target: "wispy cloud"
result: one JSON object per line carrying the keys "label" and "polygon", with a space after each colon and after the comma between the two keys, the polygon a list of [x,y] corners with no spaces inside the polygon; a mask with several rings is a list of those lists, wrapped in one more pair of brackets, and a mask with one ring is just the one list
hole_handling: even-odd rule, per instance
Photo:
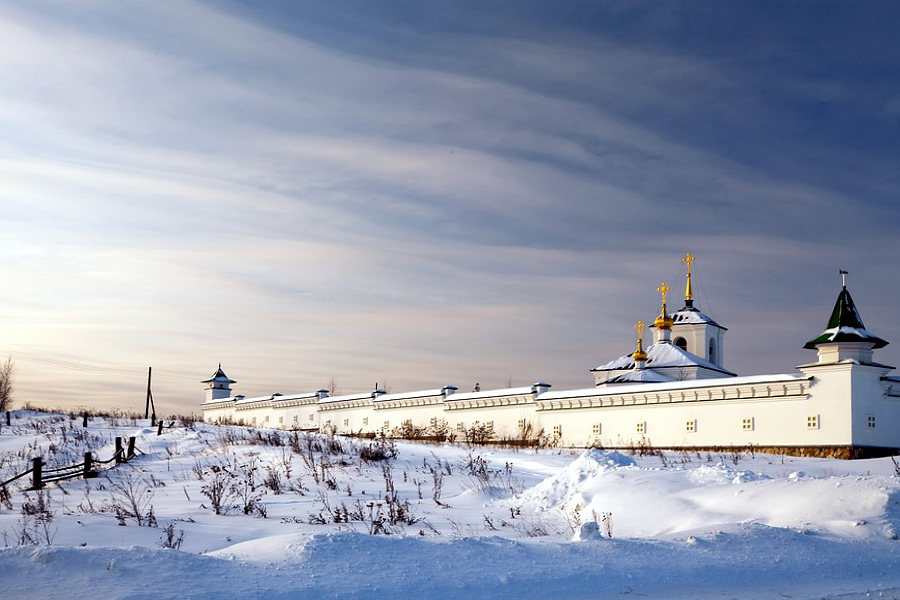
{"label": "wispy cloud", "polygon": [[[159,371],[160,402],[181,412],[196,406],[200,380],[220,359],[248,393],[319,388],[334,376],[347,391],[387,380],[396,389],[451,383],[496,385],[545,379],[561,387],[589,385],[589,368],[632,347],[633,321],[653,315],[658,280],[680,280],[679,256],[688,249],[698,255],[704,306],[729,328],[728,365],[742,372],[786,370],[803,359],[799,346],[818,330],[836,291],[832,271],[848,267],[868,325],[882,337],[899,339],[890,302],[899,293],[896,274],[898,203],[896,90],[882,80],[899,62],[885,45],[864,79],[853,62],[825,72],[834,55],[821,44],[841,22],[832,16],[801,38],[760,9],[757,46],[736,24],[749,18],[745,10],[717,8],[724,31],[692,29],[679,11],[632,3],[599,8],[568,1],[550,11],[535,2],[513,16],[495,7],[441,5],[428,12],[403,2],[258,6],[182,1],[132,4],[0,3],[0,231],[6,243],[0,267],[4,335],[0,348],[20,362],[20,398],[53,404],[140,403],[147,364]],[[841,44],[866,36],[843,32]],[[882,360],[899,360],[891,345]]]}

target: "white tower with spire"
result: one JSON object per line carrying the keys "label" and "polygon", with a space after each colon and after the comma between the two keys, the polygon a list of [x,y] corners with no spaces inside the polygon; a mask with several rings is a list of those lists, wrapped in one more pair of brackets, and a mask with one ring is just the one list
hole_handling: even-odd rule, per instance
{"label": "white tower with spire", "polygon": [[691,264],[696,258],[689,253],[682,259],[687,265],[687,277],[685,293],[685,306],[672,315],[671,337],[674,344],[684,350],[720,368],[724,368],[724,333],[728,330],[700,311],[694,306],[691,276]]}
{"label": "white tower with spire", "polygon": [[207,384],[206,391],[206,403],[227,399],[231,397],[231,389],[230,385],[237,382],[229,378],[223,371],[220,363],[215,373],[209,378],[201,382]]}

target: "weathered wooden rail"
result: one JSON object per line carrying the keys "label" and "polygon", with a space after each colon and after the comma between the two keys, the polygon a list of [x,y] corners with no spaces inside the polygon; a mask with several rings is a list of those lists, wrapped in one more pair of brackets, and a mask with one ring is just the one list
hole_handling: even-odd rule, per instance
{"label": "weathered wooden rail", "polygon": [[44,469],[45,465],[41,457],[32,458],[32,467],[0,483],[1,488],[21,478],[31,474],[32,484],[30,489],[41,489],[46,483],[81,477],[85,479],[96,477],[98,473],[94,466],[112,463],[118,464],[125,463],[135,457],[135,437],[128,437],[127,446],[123,446],[123,437],[115,437],[115,451],[112,457],[106,460],[95,460],[91,451],[84,452],[84,460],[80,463],[52,469]]}

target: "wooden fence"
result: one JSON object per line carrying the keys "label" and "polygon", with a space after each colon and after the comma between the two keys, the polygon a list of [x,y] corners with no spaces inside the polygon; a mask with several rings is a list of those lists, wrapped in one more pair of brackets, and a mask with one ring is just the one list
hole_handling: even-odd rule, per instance
{"label": "wooden fence", "polygon": [[1,488],[31,473],[32,484],[30,489],[41,489],[45,483],[81,477],[86,479],[96,477],[98,473],[95,466],[113,463],[117,464],[126,463],[135,456],[135,437],[128,437],[127,446],[123,446],[123,437],[115,437],[115,451],[112,457],[106,460],[95,460],[91,452],[85,452],[83,462],[77,464],[51,469],[44,470],[45,463],[41,457],[32,458],[32,467],[1,483]]}

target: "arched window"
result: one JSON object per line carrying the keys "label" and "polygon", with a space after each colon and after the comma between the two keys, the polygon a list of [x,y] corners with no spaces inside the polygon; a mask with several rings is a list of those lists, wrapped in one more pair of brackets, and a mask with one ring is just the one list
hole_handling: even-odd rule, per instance
{"label": "arched window", "polygon": [[683,350],[687,351],[687,344],[685,338],[681,337],[677,337],[674,341],[675,345]]}
{"label": "arched window", "polygon": [[711,338],[709,340],[708,361],[713,364],[717,364],[716,350],[715,339]]}

